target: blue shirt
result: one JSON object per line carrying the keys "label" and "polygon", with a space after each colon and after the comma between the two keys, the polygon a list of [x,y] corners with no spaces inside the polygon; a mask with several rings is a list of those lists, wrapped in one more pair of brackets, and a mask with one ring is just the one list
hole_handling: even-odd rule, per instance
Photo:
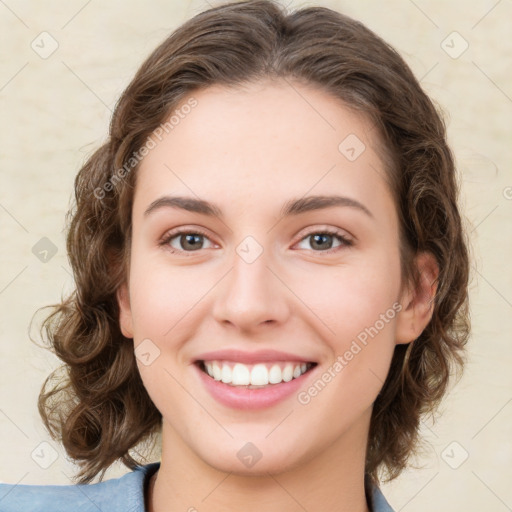
{"label": "blue shirt", "polygon": [[[156,462],[143,466],[139,466],[133,471],[126,474],[119,478],[92,484],[60,485],[34,485],[0,484],[0,512],[146,512],[145,505],[145,489],[149,479],[160,467],[160,463]],[[370,493],[372,498],[372,512],[393,512],[378,487],[373,486]]]}

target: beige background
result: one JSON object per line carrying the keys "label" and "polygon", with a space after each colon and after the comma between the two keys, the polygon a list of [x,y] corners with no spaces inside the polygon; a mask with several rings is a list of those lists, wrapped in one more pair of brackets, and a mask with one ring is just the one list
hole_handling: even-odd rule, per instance
{"label": "beige background", "polygon": [[[1,61],[0,66],[1,149],[0,222],[0,333],[1,353],[0,392],[0,482],[38,484],[68,484],[75,469],[60,446],[51,441],[43,427],[36,408],[37,395],[44,378],[58,364],[56,358],[28,340],[29,322],[37,308],[54,302],[73,288],[64,246],[64,218],[71,198],[73,178],[88,154],[104,140],[114,102],[147,54],[177,25],[208,6],[207,2],[168,0],[109,2],[79,0],[54,2],[7,0],[0,2]],[[461,173],[462,199],[474,247],[473,278],[471,289],[473,332],[469,347],[469,363],[464,377],[443,404],[443,416],[434,424],[425,421],[423,430],[427,444],[417,463],[420,469],[410,470],[382,489],[396,511],[464,510],[512,510],[512,369],[512,274],[509,262],[512,251],[512,148],[511,139],[512,97],[512,4],[510,0],[435,1],[420,0],[288,2],[293,6],[325,5],[358,18],[396,47],[404,56],[429,93],[447,113],[449,135]],[[55,245],[58,252],[45,263],[36,257],[31,249],[45,236]],[[106,475],[113,478],[126,472],[125,467],[116,466]],[[58,42],[58,49],[48,56],[53,44],[45,30]]]}

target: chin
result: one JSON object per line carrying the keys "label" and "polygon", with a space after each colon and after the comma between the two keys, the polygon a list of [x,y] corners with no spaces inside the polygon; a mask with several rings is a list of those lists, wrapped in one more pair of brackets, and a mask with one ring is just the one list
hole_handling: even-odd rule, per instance
{"label": "chin", "polygon": [[270,455],[264,455],[252,465],[246,465],[238,459],[236,452],[234,456],[221,460],[208,458],[205,462],[213,468],[224,473],[230,473],[237,476],[265,477],[269,474],[277,475],[291,470],[301,463],[297,460],[292,460],[286,457]]}

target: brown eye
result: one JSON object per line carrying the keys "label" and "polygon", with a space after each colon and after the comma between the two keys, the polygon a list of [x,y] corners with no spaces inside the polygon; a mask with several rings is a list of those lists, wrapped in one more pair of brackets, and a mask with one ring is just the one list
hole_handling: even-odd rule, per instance
{"label": "brown eye", "polygon": [[172,253],[181,253],[194,252],[203,249],[212,247],[214,245],[205,234],[199,232],[189,231],[177,231],[179,232],[174,232],[167,235],[160,245],[168,247]]}
{"label": "brown eye", "polygon": [[203,242],[203,236],[199,234],[181,234],[174,238],[178,238],[178,245],[180,245],[183,250],[190,250],[194,251],[202,248]]}
{"label": "brown eye", "polygon": [[316,234],[312,235],[308,235],[311,241],[312,248],[321,249],[319,250],[325,249],[329,249],[333,246],[334,239],[333,235],[327,234]]}
{"label": "brown eye", "polygon": [[340,233],[342,232],[320,231],[311,233],[305,236],[299,243],[308,242],[310,247],[300,247],[304,249],[310,249],[316,252],[331,252],[336,250],[341,247],[345,247],[353,245],[353,242]]}

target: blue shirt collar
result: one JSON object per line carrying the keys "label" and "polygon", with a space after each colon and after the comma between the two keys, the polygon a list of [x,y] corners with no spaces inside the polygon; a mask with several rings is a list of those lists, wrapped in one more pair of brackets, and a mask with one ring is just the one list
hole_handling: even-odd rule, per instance
{"label": "blue shirt collar", "polygon": [[[80,510],[80,512],[98,512],[98,510],[113,512],[146,512],[145,505],[146,488],[150,477],[160,468],[160,461],[146,465],[138,466],[132,471],[119,478],[93,484],[61,485],[42,485],[0,484],[0,511],[5,512],[32,512],[36,510],[50,510],[54,512],[69,512],[69,510]],[[365,484],[372,512],[393,512],[377,485],[372,484],[368,479]]]}

